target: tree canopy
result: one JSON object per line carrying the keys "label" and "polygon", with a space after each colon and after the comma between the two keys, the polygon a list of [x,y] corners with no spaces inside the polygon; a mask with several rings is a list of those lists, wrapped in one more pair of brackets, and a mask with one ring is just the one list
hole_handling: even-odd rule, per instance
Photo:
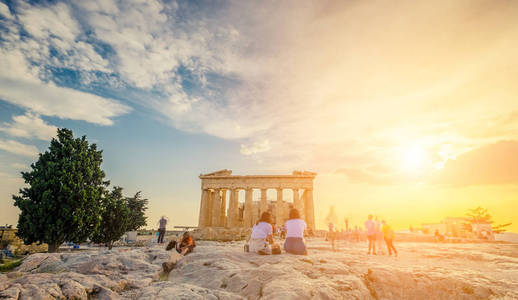
{"label": "tree canopy", "polygon": [[101,201],[105,188],[109,183],[104,180],[105,174],[101,167],[102,161],[102,151],[98,151],[96,144],[89,144],[85,136],[75,139],[71,130],[63,128],[57,130],[57,138],[53,138],[47,151],[39,156],[38,160],[31,165],[31,171],[22,172],[22,177],[28,186],[19,190],[19,195],[13,195],[14,203],[21,211],[17,226],[18,230],[17,234],[26,244],[37,243],[48,243],[50,252],[55,252],[61,244],[66,241],[78,243],[86,240],[92,233],[96,231],[100,223]]}
{"label": "tree canopy", "polygon": [[127,228],[127,231],[131,231],[136,230],[142,227],[147,225],[147,217],[145,216],[145,212],[147,209],[148,199],[143,199],[141,195],[141,190],[132,197],[126,198],[127,204],[129,211],[130,216]]}
{"label": "tree canopy", "polygon": [[123,198],[121,187],[114,187],[111,192],[107,192],[102,201],[101,223],[97,230],[92,234],[92,241],[96,243],[106,243],[111,251],[114,241],[118,241],[127,230],[130,220],[130,212],[127,200]]}
{"label": "tree canopy", "polygon": [[488,210],[479,206],[477,208],[473,209],[469,209],[466,215],[467,215],[468,220],[470,223],[479,224],[489,224],[493,223],[492,217],[488,212]]}

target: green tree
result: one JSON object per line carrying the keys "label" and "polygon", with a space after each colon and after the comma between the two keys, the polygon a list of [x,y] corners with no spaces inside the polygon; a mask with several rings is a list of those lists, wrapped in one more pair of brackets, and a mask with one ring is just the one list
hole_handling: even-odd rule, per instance
{"label": "green tree", "polygon": [[109,249],[111,250],[113,246],[113,242],[119,240],[126,231],[127,229],[130,217],[130,213],[126,199],[123,198],[121,187],[114,187],[111,192],[107,192],[102,202],[101,223],[96,232],[92,236],[91,240],[96,243],[106,243]]}
{"label": "green tree", "polygon": [[17,227],[17,234],[26,244],[37,243],[47,243],[49,247],[49,252],[55,252],[63,242],[68,241],[78,243],[87,239],[97,228],[100,222],[101,199],[108,182],[103,180],[106,174],[101,170],[102,158],[102,151],[98,151],[96,144],[89,144],[85,136],[75,139],[71,130],[64,128],[57,131],[57,138],[53,138],[47,151],[39,156],[38,160],[31,165],[31,171],[21,173],[24,180],[28,187],[20,189],[19,195],[13,195],[14,203],[21,211]]}
{"label": "green tree", "polygon": [[127,204],[129,210],[130,216],[127,228],[127,231],[131,231],[136,230],[142,227],[147,225],[147,217],[145,216],[145,212],[147,209],[148,199],[143,199],[139,190],[133,197],[126,198]]}

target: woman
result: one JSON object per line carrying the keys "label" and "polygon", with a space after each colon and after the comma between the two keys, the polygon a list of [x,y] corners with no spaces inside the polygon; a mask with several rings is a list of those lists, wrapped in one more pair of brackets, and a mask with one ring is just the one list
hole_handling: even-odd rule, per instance
{"label": "woman", "polygon": [[271,223],[271,216],[269,212],[264,212],[261,217],[257,224],[253,226],[251,236],[249,242],[249,252],[255,252],[262,255],[267,255],[272,254],[270,245],[273,244],[273,229]]}
{"label": "woman", "polygon": [[185,232],[182,238],[179,243],[175,241],[172,241],[167,245],[166,250],[169,250],[175,248],[175,250],[183,256],[184,256],[193,251],[193,250],[196,246],[193,237],[188,233],[190,232]]}
{"label": "woman", "polygon": [[289,220],[285,222],[287,231],[286,236],[286,240],[284,244],[284,248],[286,252],[298,255],[307,255],[306,246],[304,240],[304,231],[307,227],[305,221],[300,218],[300,215],[297,209],[291,209],[289,215]]}

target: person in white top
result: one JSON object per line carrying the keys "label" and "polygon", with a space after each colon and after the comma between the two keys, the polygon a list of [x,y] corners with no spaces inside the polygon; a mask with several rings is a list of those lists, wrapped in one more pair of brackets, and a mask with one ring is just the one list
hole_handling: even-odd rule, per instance
{"label": "person in white top", "polygon": [[372,250],[372,254],[376,255],[375,247],[376,233],[375,222],[371,219],[373,219],[373,215],[368,215],[368,219],[365,223],[365,227],[367,231],[368,245],[368,253],[366,254],[371,254],[371,250]]}
{"label": "person in white top", "polygon": [[255,252],[262,255],[268,255],[272,253],[270,245],[273,244],[273,231],[271,223],[271,216],[269,212],[265,212],[261,215],[261,219],[253,226],[251,236],[249,242],[249,252]]}
{"label": "person in white top", "polygon": [[297,209],[291,209],[289,215],[289,220],[287,220],[285,224],[286,228],[286,240],[284,244],[284,248],[286,252],[299,255],[307,255],[307,251],[306,246],[304,240],[304,231],[306,230],[307,226],[304,220],[300,218],[300,215]]}

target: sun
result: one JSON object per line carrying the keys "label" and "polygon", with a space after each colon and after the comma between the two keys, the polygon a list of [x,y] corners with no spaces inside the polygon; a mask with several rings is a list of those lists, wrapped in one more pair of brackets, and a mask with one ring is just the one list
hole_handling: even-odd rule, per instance
{"label": "sun", "polygon": [[422,172],[426,165],[427,157],[426,151],[422,147],[413,145],[415,146],[405,147],[401,154],[401,166],[404,171],[414,173]]}

